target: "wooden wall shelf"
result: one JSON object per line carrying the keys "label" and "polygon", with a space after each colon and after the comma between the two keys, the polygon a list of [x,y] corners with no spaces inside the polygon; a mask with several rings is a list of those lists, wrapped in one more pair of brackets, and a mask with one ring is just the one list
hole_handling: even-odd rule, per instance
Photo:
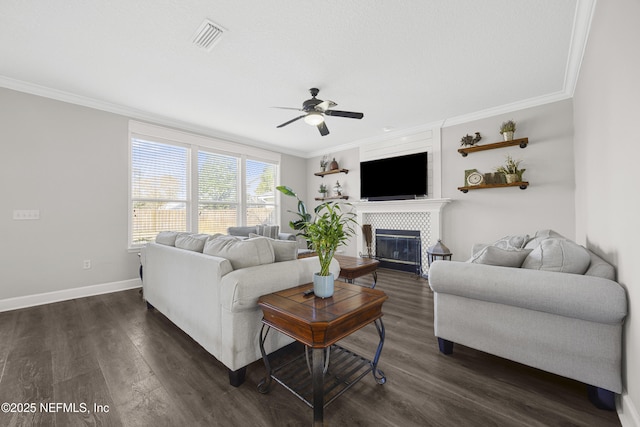
{"label": "wooden wall shelf", "polygon": [[341,196],[336,196],[320,198],[315,198],[316,201],[336,200],[348,200],[349,196],[343,195]]}
{"label": "wooden wall shelf", "polygon": [[461,192],[466,193],[470,190],[482,189],[491,188],[514,187],[518,187],[523,190],[529,186],[529,182],[520,182],[509,183],[499,184],[489,184],[483,185],[471,186],[457,187]]}
{"label": "wooden wall shelf", "polygon": [[528,138],[521,138],[517,139],[514,139],[510,141],[506,141],[489,144],[467,147],[458,149],[458,152],[465,158],[469,153],[481,151],[501,148],[518,145],[522,148],[527,147],[528,143]]}
{"label": "wooden wall shelf", "polygon": [[324,177],[326,175],[334,174],[339,173],[343,173],[348,174],[348,169],[333,169],[335,170],[331,170],[322,172],[317,172],[313,174],[316,176]]}

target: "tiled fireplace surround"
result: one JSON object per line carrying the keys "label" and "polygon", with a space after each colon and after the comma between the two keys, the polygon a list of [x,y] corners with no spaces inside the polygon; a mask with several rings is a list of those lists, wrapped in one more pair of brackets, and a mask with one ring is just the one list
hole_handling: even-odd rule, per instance
{"label": "tiled fireplace surround", "polygon": [[[383,201],[373,202],[359,202],[353,203],[356,210],[358,225],[371,224],[373,232],[373,245],[375,245],[375,230],[379,228],[402,230],[420,230],[422,253],[422,273],[425,274],[428,266],[427,257],[427,249],[442,238],[441,214],[445,205],[450,202],[450,199],[419,199],[417,200]],[[358,255],[367,253],[366,247],[360,230],[356,238]],[[373,249],[375,254],[375,246]]]}

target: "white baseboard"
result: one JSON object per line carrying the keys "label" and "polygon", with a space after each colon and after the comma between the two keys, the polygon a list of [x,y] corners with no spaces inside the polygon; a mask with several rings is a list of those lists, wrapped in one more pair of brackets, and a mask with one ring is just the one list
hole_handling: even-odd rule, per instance
{"label": "white baseboard", "polygon": [[141,287],[142,283],[140,279],[131,279],[128,280],[74,288],[51,292],[25,296],[4,299],[0,300],[0,312],[13,310],[40,305],[103,294]]}
{"label": "white baseboard", "polygon": [[640,416],[638,410],[631,399],[629,397],[627,393],[621,395],[621,396],[618,402],[617,409],[618,416],[623,427],[640,427]]}

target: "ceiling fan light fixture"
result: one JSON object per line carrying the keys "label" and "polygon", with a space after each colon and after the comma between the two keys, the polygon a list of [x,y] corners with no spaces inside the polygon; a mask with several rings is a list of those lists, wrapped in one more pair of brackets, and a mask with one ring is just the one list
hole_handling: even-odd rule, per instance
{"label": "ceiling fan light fixture", "polygon": [[322,114],[317,112],[310,112],[305,116],[304,121],[308,124],[314,126],[316,126],[323,122],[324,122],[324,118]]}

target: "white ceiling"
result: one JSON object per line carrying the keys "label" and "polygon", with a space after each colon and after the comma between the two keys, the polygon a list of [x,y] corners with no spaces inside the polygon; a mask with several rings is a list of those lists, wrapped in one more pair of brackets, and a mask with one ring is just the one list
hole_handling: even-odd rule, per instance
{"label": "white ceiling", "polygon": [[[0,85],[91,106],[296,155],[309,156],[386,137],[384,127],[398,133],[486,111],[498,111],[572,96],[594,0],[159,0],[0,0]],[[272,106],[300,107],[312,86],[321,89],[318,98],[337,102],[335,109],[364,112],[363,120],[329,117],[325,120],[331,133],[325,137],[301,120],[277,130],[276,126],[300,114],[295,111],[276,109]],[[195,32],[206,18],[228,30],[209,53],[191,43]]]}

